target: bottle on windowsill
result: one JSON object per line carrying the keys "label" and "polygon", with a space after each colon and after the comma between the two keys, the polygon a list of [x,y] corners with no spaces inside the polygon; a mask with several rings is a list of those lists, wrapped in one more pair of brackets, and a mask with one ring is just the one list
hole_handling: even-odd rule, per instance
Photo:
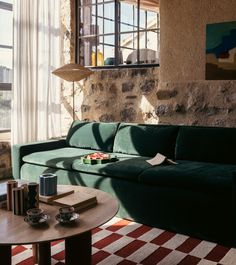
{"label": "bottle on windowsill", "polygon": [[93,58],[91,58],[92,60],[92,66],[99,66],[103,66],[104,64],[104,59],[103,54],[98,48],[97,53],[97,65],[96,64],[96,53],[95,49],[93,49],[91,57]]}

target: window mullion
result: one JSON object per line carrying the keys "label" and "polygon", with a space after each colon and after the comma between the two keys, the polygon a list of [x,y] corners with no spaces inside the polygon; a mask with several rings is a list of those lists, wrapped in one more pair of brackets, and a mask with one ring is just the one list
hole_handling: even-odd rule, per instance
{"label": "window mullion", "polygon": [[[104,24],[105,18],[105,6],[104,2],[105,4],[104,0],[103,1],[103,17],[102,21],[103,25],[103,32],[102,32],[104,35],[105,28]],[[105,41],[105,37],[103,34],[103,47],[102,45],[103,49],[103,59],[105,62],[105,55],[104,57],[105,53],[104,45]]]}
{"label": "window mullion", "polygon": [[79,23],[80,11],[79,13],[78,2],[80,0],[76,0],[75,3],[75,14],[74,12],[75,18],[75,44],[76,50],[75,48],[74,62],[77,63],[78,63],[78,56],[79,52],[77,46],[78,48],[78,40],[79,42],[78,35],[79,35],[78,32],[78,28],[80,27]]}
{"label": "window mullion", "polygon": [[96,16],[95,21],[96,21],[95,32],[96,37],[95,46],[95,66],[97,66],[98,52],[98,42],[99,44],[98,35],[98,29],[97,31],[98,27],[98,9],[97,0],[96,1],[96,5],[95,12]]}
{"label": "window mullion", "polygon": [[147,50],[147,11],[145,11],[145,30],[146,28],[145,35],[145,47]]}
{"label": "window mullion", "polygon": [[137,23],[138,27],[137,36],[137,62],[139,65],[140,61],[140,42],[139,44],[140,40],[140,0],[138,0],[137,7]]}
{"label": "window mullion", "polygon": [[120,11],[119,4],[120,4],[118,0],[115,0],[115,65],[117,66],[119,63],[119,50],[120,40],[119,36],[120,28],[120,13],[119,15]]}

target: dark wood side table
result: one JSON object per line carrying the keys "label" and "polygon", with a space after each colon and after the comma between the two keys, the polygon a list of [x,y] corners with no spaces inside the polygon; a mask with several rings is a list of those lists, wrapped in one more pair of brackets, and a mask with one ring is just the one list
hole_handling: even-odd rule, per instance
{"label": "dark wood side table", "polygon": [[4,261],[4,265],[11,265],[11,246],[16,245],[31,244],[35,246],[33,249],[38,252],[38,265],[47,265],[51,264],[51,251],[50,242],[57,240],[64,239],[65,241],[65,262],[69,265],[75,265],[80,264],[87,265],[91,265],[91,230],[105,223],[113,217],[114,217],[118,210],[118,203],[116,199],[107,193],[99,190],[85,187],[76,186],[72,186],[75,191],[88,192],[97,195],[98,205],[81,213],[79,220],[72,224],[68,225],[61,225],[56,221],[55,217],[58,212],[59,207],[42,203],[40,203],[40,208],[44,209],[46,213],[50,215],[50,219],[45,225],[37,227],[33,227],[26,223],[23,216],[17,216],[10,212],[4,209],[0,209],[0,261]]}

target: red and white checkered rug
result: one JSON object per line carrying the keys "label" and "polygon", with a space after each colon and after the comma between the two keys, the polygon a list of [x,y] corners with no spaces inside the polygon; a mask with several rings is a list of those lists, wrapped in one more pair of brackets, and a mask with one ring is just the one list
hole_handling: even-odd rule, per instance
{"label": "red and white checkered rug", "polygon": [[[150,227],[137,223],[125,220],[116,217],[104,225],[93,230],[92,264],[105,265],[131,265],[135,264],[152,265],[156,264],[161,265],[236,265],[236,249],[232,248],[228,248],[217,244],[162,230]],[[29,265],[33,264],[31,245],[17,246],[12,248],[13,264],[22,265]],[[51,250],[52,254],[51,264],[56,265],[64,265],[64,241],[52,242]]]}

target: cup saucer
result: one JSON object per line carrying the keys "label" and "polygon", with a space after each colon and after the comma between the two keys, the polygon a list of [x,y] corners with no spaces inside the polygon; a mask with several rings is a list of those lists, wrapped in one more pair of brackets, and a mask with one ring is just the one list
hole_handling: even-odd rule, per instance
{"label": "cup saucer", "polygon": [[43,214],[41,218],[40,217],[39,221],[35,222],[33,222],[30,220],[29,220],[28,216],[26,216],[24,217],[24,221],[31,225],[31,226],[35,226],[40,225],[46,222],[50,219],[50,216],[46,214]]}
{"label": "cup saucer", "polygon": [[57,214],[55,217],[55,218],[59,223],[64,224],[68,224],[73,222],[77,220],[78,218],[79,220],[79,214],[74,212],[69,220],[65,220],[60,217],[60,214]]}

